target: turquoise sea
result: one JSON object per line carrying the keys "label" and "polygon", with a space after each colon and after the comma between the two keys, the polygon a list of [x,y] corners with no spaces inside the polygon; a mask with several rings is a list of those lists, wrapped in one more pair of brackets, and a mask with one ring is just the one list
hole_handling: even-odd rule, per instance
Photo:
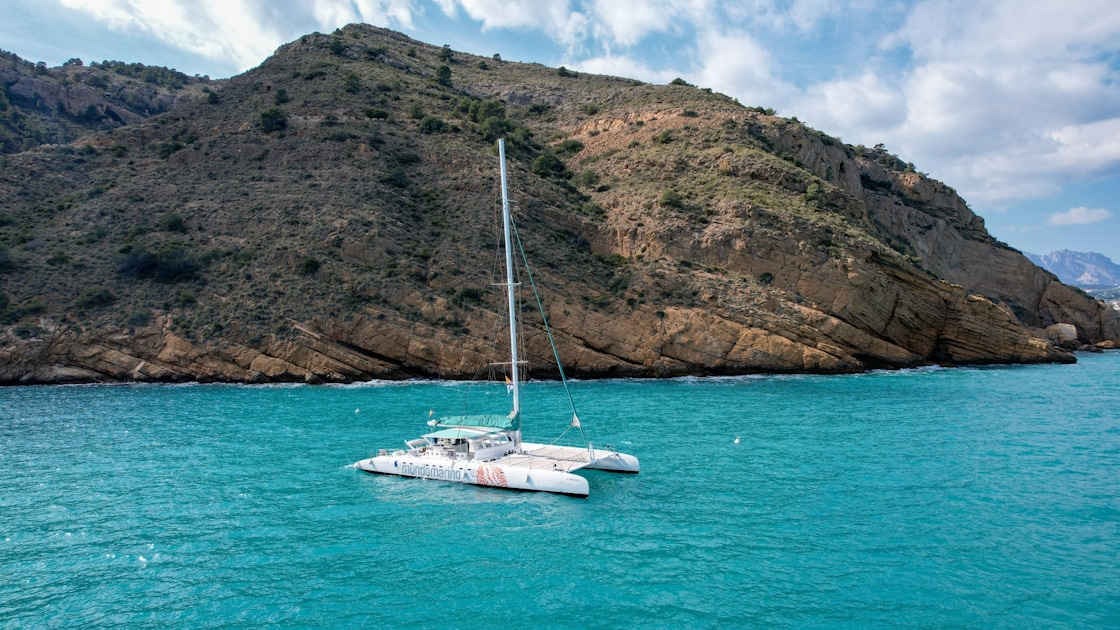
{"label": "turquoise sea", "polygon": [[[372,476],[353,470],[351,463],[424,432],[428,412],[503,411],[505,386],[440,382],[315,386],[146,385],[0,388],[0,627],[610,627],[743,627],[1120,628],[1120,353],[1081,356],[1077,365],[916,370],[845,376],[780,376],[573,383],[584,426],[598,445],[611,444],[642,459],[637,477],[589,471],[590,499],[519,493],[432,481]],[[566,425],[566,402],[559,384],[533,382],[525,389],[527,435],[550,440]]]}

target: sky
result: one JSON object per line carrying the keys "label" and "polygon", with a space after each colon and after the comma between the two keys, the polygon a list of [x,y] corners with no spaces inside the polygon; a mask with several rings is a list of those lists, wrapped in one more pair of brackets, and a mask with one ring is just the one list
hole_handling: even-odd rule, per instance
{"label": "sky", "polygon": [[259,65],[280,45],[313,31],[328,32],[353,21],[388,27],[425,42],[477,54],[664,83],[678,77],[736,98],[744,104],[771,107],[851,144],[885,144],[888,150],[959,191],[996,237],[1021,250],[1042,254],[1061,249],[1100,252],[1120,263],[1120,4],[1113,0],[745,0],[730,3],[713,0],[0,0],[0,48],[54,67],[69,59],[137,61],[221,79]]}

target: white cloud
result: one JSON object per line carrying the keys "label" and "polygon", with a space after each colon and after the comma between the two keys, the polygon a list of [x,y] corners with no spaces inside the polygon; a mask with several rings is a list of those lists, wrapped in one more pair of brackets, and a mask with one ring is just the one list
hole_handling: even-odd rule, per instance
{"label": "white cloud", "polygon": [[585,23],[585,19],[582,13],[572,11],[568,0],[434,0],[449,17],[454,17],[460,8],[472,19],[482,23],[484,30],[503,28],[541,30],[560,41],[570,41],[581,30]]}
{"label": "white cloud", "polygon": [[1077,56],[1097,50],[1101,47],[1115,47],[1120,26],[1120,15],[1113,0],[1080,0],[1059,3],[1052,0],[998,0],[990,2],[975,2],[971,0],[927,0],[916,5],[903,28],[897,33],[894,42],[907,45],[917,58],[923,60],[954,60],[1020,62],[1032,59],[1063,57],[1069,54]]}
{"label": "white cloud", "polygon": [[584,73],[600,74],[638,79],[650,83],[667,83],[682,73],[670,69],[654,70],[643,62],[628,56],[619,56],[605,55],[599,57],[573,62],[570,67]]}
{"label": "white cloud", "polygon": [[1098,222],[1110,218],[1111,214],[1108,210],[1099,208],[1093,209],[1082,207],[1075,207],[1063,213],[1057,213],[1048,217],[1046,223],[1053,226],[1082,225]]}
{"label": "white cloud", "polygon": [[723,8],[732,23],[744,26],[749,25],[773,31],[808,33],[817,27],[824,19],[847,12],[851,12],[859,6],[874,2],[870,0],[750,0],[742,2],[729,3]]}
{"label": "white cloud", "polygon": [[849,138],[854,141],[870,145],[878,143],[865,131],[873,129],[880,133],[886,130],[897,129],[906,119],[907,113],[905,96],[899,87],[887,85],[878,75],[868,71],[854,79],[839,79],[811,85],[797,100],[793,107],[802,117],[824,131],[844,137],[861,134],[870,136],[863,139]]}
{"label": "white cloud", "polygon": [[329,31],[353,21],[410,28],[414,0],[314,0],[310,2],[291,0],[264,2],[257,0],[58,0],[63,6],[85,13],[113,30],[136,31],[148,34],[175,47],[210,59],[233,63],[241,70],[256,66],[280,45],[313,29]]}
{"label": "white cloud", "polygon": [[608,39],[610,43],[622,46],[634,46],[651,33],[678,32],[684,27],[699,23],[707,23],[713,12],[711,0],[593,0],[588,7],[595,33],[601,39]]}
{"label": "white cloud", "polygon": [[694,78],[698,84],[735,97],[747,105],[765,105],[770,103],[787,101],[795,91],[793,87],[780,79],[774,73],[774,63],[770,54],[747,33],[742,31],[723,32],[711,30],[698,34],[698,60],[701,65]]}
{"label": "white cloud", "polygon": [[928,0],[913,7],[904,25],[884,41],[887,52],[909,51],[912,60],[908,69],[867,63],[857,79],[830,79],[808,88],[791,105],[811,123],[856,143],[885,142],[891,150],[958,189],[967,199],[997,205],[1058,192],[1065,183],[1117,175],[1120,166],[1120,75],[1103,61],[1120,49],[1120,15],[1112,1],[1088,0],[1058,5],[1048,0],[1002,0],[980,3],[957,0]]}
{"label": "white cloud", "polygon": [[558,0],[433,0],[449,17],[454,17],[460,9],[472,19],[482,23],[484,30],[503,28],[541,31],[554,40],[570,46],[589,40],[605,48],[609,57],[611,46],[631,47],[653,33],[677,32],[695,23],[706,21],[713,11],[714,0]]}

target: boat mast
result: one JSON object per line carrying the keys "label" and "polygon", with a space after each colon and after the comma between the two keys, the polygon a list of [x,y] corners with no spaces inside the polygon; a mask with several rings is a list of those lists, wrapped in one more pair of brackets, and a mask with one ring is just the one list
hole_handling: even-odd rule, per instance
{"label": "boat mast", "polygon": [[511,235],[511,226],[510,209],[507,188],[507,179],[504,144],[504,139],[499,139],[498,143],[500,162],[501,185],[503,212],[503,224],[506,264],[506,280],[509,316],[511,348],[511,367],[510,374],[513,403],[511,417],[518,418],[520,414],[519,397],[519,365],[517,337],[515,299]]}

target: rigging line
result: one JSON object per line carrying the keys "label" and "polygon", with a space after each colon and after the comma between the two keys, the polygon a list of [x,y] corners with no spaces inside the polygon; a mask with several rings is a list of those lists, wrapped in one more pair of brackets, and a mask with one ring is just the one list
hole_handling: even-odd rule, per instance
{"label": "rigging line", "polygon": [[461,415],[467,415],[469,396],[470,392],[482,371],[487,366],[479,366],[475,372],[475,373],[470,381],[468,381],[468,385],[464,394],[461,410]]}
{"label": "rigging line", "polygon": [[[570,429],[572,425],[569,425],[561,434],[550,442],[549,446],[555,445],[558,441],[562,439]],[[585,441],[586,443],[586,438]]]}
{"label": "rigging line", "polygon": [[[480,366],[476,371],[474,376],[471,381],[469,381],[466,391],[464,394],[460,415],[465,416],[467,415],[468,403],[470,391],[482,370],[484,369],[484,366]],[[456,437],[461,437],[462,433],[462,426],[461,422],[457,427]]]}
{"label": "rigging line", "polygon": [[[510,223],[513,234],[515,238],[524,264],[523,266],[533,292],[545,329],[558,369],[564,389],[569,401],[573,414],[573,419],[578,419],[578,415],[557,349],[537,288],[527,261],[526,255],[515,224],[511,216]],[[577,425],[586,444],[587,438],[581,423]]]}
{"label": "rigging line", "polygon": [[[518,378],[524,382],[527,382],[529,369],[528,364],[528,354],[527,347],[525,343],[526,329],[524,322],[522,291],[520,269],[515,268],[518,286],[514,287],[517,297],[517,306],[516,313],[518,324],[518,346],[525,355],[523,359],[519,360],[519,365],[511,365],[511,370],[518,369]],[[526,363],[523,372],[520,363]]]}

